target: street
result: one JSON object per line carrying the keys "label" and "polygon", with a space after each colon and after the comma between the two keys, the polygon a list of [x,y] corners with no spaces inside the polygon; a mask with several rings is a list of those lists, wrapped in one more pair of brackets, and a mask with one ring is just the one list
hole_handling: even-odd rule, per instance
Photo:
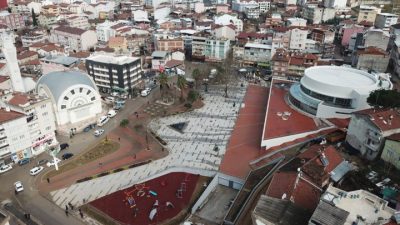
{"label": "street", "polygon": [[[28,213],[42,224],[60,224],[58,225],[84,224],[82,221],[73,216],[66,216],[64,210],[58,207],[42,195],[47,195],[47,193],[40,193],[36,188],[37,179],[42,179],[42,176],[55,167],[48,168],[44,165],[45,169],[39,175],[35,176],[29,175],[29,170],[35,166],[39,160],[44,159],[50,160],[52,158],[46,152],[33,159],[28,164],[21,166],[17,165],[13,165],[13,169],[5,173],[0,175],[2,189],[0,189],[0,202],[7,200],[11,201],[13,205],[19,206],[24,212],[22,213]],[[118,126],[121,120],[126,118],[145,104],[150,101],[151,103],[159,94],[159,88],[155,88],[148,97],[138,97],[134,99],[127,99],[125,106],[115,117],[111,118],[109,122],[102,127],[106,132],[99,138],[95,138],[93,134],[94,130],[84,133],[80,133],[71,138],[68,136],[57,136],[58,143],[69,143],[69,148],[59,153],[58,158],[61,158],[61,155],[67,152],[77,155],[89,147],[94,145],[104,137],[112,130]],[[25,190],[17,194],[14,193],[14,183],[17,181],[21,181]]]}

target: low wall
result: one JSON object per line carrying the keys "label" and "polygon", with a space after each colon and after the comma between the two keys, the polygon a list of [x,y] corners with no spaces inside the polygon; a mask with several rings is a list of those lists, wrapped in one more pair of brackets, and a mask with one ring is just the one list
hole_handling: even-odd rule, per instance
{"label": "low wall", "polygon": [[191,213],[194,214],[198,209],[202,208],[205,203],[207,202],[208,198],[209,195],[214,191],[218,184],[218,175],[216,175],[208,185],[204,192],[202,194],[194,205],[191,210]]}

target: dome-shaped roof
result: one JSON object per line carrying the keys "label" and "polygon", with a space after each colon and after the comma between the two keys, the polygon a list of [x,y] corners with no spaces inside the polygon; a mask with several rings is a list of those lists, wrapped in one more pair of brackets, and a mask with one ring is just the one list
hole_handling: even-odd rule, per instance
{"label": "dome-shaped roof", "polygon": [[86,85],[96,90],[96,87],[94,83],[88,75],[77,71],[59,71],[55,72],[52,72],[42,76],[38,81],[36,87],[36,91],[38,91],[41,85],[45,85],[51,92],[55,101],[57,101],[65,90],[74,85]]}

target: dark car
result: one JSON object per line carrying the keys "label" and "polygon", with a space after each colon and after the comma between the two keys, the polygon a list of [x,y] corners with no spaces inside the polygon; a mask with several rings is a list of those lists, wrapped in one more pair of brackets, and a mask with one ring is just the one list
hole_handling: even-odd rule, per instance
{"label": "dark car", "polygon": [[62,159],[65,160],[66,160],[72,157],[74,155],[71,153],[66,153],[62,155]]}
{"label": "dark car", "polygon": [[47,159],[43,159],[41,160],[40,160],[37,162],[38,166],[44,165],[49,161]]}
{"label": "dark car", "polygon": [[29,158],[25,158],[19,161],[18,162],[19,165],[21,166],[29,163],[30,161],[30,159]]}
{"label": "dark car", "polygon": [[68,148],[69,148],[69,144],[67,143],[64,143],[60,144],[60,151],[64,150]]}
{"label": "dark car", "polygon": [[89,125],[83,129],[84,132],[88,132],[92,129],[95,128],[96,124],[91,124]]}

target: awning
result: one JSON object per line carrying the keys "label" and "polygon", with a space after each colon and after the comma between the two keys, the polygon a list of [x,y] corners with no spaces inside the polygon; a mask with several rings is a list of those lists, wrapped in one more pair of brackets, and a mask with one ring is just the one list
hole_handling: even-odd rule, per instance
{"label": "awning", "polygon": [[258,62],[257,65],[259,66],[266,67],[270,67],[270,64],[268,63],[262,62]]}

